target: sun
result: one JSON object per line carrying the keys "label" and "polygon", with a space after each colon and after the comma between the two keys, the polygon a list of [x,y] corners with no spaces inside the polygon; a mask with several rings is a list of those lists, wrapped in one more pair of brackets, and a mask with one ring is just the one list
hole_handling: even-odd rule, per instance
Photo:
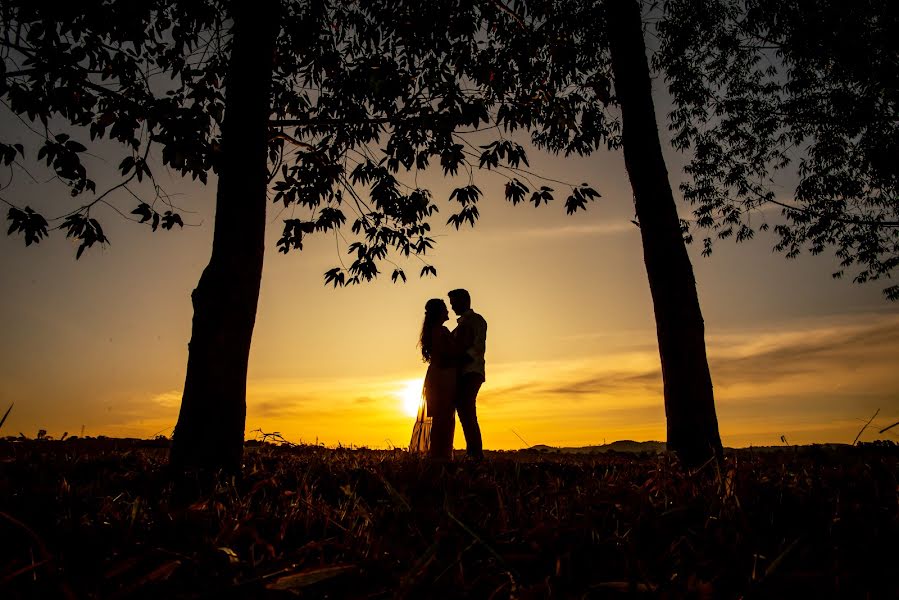
{"label": "sun", "polygon": [[422,397],[423,380],[419,379],[405,381],[401,388],[397,390],[396,394],[401,403],[401,408],[404,414],[413,417],[417,416]]}

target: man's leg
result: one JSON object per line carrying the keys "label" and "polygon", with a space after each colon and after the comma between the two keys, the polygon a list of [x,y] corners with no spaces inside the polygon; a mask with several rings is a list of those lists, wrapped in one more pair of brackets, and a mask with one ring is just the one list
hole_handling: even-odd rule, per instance
{"label": "man's leg", "polygon": [[466,441],[466,451],[468,456],[472,458],[482,458],[483,454],[481,433],[477,419],[476,406],[476,399],[480,388],[484,380],[482,375],[472,373],[461,375],[458,388],[456,408]]}

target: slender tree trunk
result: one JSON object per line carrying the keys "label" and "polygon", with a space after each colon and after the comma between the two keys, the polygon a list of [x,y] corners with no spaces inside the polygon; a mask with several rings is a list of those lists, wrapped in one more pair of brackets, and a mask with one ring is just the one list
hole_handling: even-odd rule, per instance
{"label": "slender tree trunk", "polygon": [[632,186],[637,217],[639,221],[646,266],[654,308],[661,361],[667,424],[667,441],[669,449],[675,451],[687,466],[695,466],[722,452],[704,338],[704,324],[699,304],[692,267],[685,245],[662,151],[653,105],[650,75],[642,29],[641,9],[637,0],[608,0],[606,19],[616,93],[622,112],[622,139],[626,167]]}
{"label": "slender tree trunk", "polygon": [[176,468],[224,469],[233,472],[239,471],[242,459],[246,413],[246,382],[249,354],[257,307],[263,264],[267,179],[267,123],[269,118],[273,55],[277,18],[272,0],[235,0],[232,4],[233,36],[226,92],[226,107],[222,130],[222,152],[219,158],[214,237],[211,259],[192,294],[194,313],[186,377],[179,419],[174,431],[170,462]]}

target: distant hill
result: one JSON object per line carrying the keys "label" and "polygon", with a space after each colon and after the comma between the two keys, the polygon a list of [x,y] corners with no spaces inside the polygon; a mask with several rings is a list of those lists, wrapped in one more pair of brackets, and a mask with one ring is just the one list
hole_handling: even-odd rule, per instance
{"label": "distant hill", "polygon": [[[529,452],[571,454],[590,454],[610,452],[633,453],[659,453],[667,451],[665,442],[653,441],[639,442],[631,440],[619,440],[609,444],[579,447],[556,447],[544,445],[536,445],[520,451]],[[802,453],[841,452],[854,447],[850,444],[838,443],[826,443],[822,444],[764,446],[751,446],[744,448],[736,448],[724,447],[725,451],[742,450],[764,453],[779,452],[798,452]],[[867,448],[882,448],[891,449],[898,446],[889,441],[863,442],[858,447]]]}
{"label": "distant hill", "polygon": [[586,454],[612,452],[639,453],[658,453],[666,451],[666,446],[665,442],[653,441],[639,442],[631,440],[620,440],[608,444],[592,446],[576,447],[555,447],[544,445],[535,445],[526,450],[544,453],[563,453]]}

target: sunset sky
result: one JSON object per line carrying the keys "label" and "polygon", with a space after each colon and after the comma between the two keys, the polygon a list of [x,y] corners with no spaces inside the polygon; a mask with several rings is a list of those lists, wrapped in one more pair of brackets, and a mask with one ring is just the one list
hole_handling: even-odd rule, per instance
{"label": "sunset sky", "polygon": [[[267,253],[249,373],[247,438],[258,428],[298,442],[386,447],[408,445],[413,418],[407,409],[418,393],[425,368],[415,345],[426,300],[459,286],[471,290],[474,308],[489,321],[486,382],[477,403],[487,449],[517,449],[526,445],[583,446],[622,439],[665,440],[665,421],[653,315],[629,186],[620,154],[566,159],[531,151],[532,170],[571,183],[590,182],[603,196],[584,213],[564,215],[564,187],[556,184],[557,200],[548,207],[510,206],[502,198],[502,180],[486,172],[475,176],[485,195],[477,228],[458,232],[442,225],[451,212],[446,203],[433,222],[439,243],[429,260],[438,268],[438,278],[417,279],[420,262],[408,263],[409,283],[393,285],[387,273],[376,283],[337,290],[324,286],[322,274],[344,255],[345,243],[330,235],[316,235],[302,252],[284,256],[275,251],[282,224],[278,206],[270,206]],[[162,184],[185,211],[185,229],[153,233],[106,210],[97,213],[113,245],[93,248],[75,263],[75,246],[58,230],[37,247],[26,248],[20,238],[0,236],[0,411],[16,403],[0,435],[34,434],[41,428],[54,435],[148,436],[171,433],[178,413],[192,314],[190,295],[208,259],[212,235],[214,178],[206,188],[165,173],[156,160]],[[861,439],[899,439],[899,428],[878,436],[875,431],[899,419],[899,306],[883,301],[879,282],[862,287],[830,279],[835,264],[830,254],[789,261],[771,251],[774,239],[764,234],[749,243],[718,242],[711,258],[701,258],[699,243],[690,248],[699,289],[722,438],[725,446],[774,445],[781,443],[850,442],[878,407],[881,413]],[[73,204],[59,183],[33,184],[19,174],[2,197],[59,215]],[[428,171],[417,182],[445,199],[455,183]],[[96,165],[118,164],[121,150],[99,147]],[[676,187],[683,158],[669,151],[669,172]],[[128,196],[117,199],[125,214],[137,204]],[[776,224],[779,214],[754,216]],[[455,447],[465,447],[460,428]]]}

